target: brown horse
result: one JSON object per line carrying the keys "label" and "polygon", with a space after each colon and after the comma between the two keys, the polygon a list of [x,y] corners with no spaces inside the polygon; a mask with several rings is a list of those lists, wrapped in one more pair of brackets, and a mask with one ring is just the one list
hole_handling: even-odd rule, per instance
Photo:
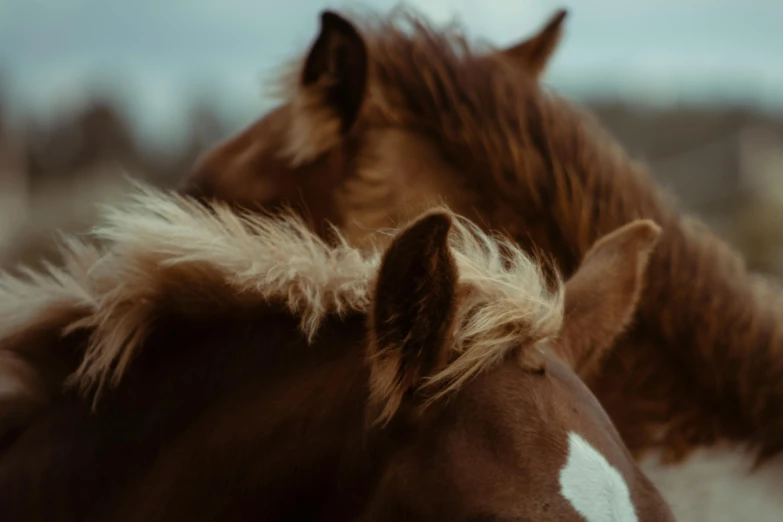
{"label": "brown horse", "polygon": [[295,217],[246,216],[218,206],[208,209],[178,197],[145,189],[129,206],[113,208],[97,234],[106,251],[71,242],[68,269],[3,278],[1,346],[24,358],[33,347],[59,354],[78,388],[53,396],[0,456],[0,500],[4,522],[319,520],[325,521],[504,520],[635,522],[672,522],[670,509],[634,462],[603,409],[577,375],[627,326],[640,294],[643,269],[661,230],[650,221],[636,221],[600,239],[568,282],[548,285],[537,263],[512,244],[497,241],[448,211],[431,211],[395,235],[385,252],[365,255],[343,242],[329,247]]}
{"label": "brown horse", "polygon": [[[664,232],[647,271],[648,288],[633,325],[604,360],[597,360],[586,380],[614,421],[628,446],[660,484],[680,519],[701,515],[710,520],[734,520],[748,514],[748,505],[765,506],[771,521],[783,518],[783,501],[769,486],[783,479],[783,338],[781,293],[747,273],[741,258],[700,223],[684,215],[654,183],[644,166],[631,160],[593,120],[571,104],[543,90],[537,81],[558,41],[564,13],[560,11],[538,35],[509,50],[476,49],[458,32],[437,31],[417,16],[401,13],[379,20],[369,18],[357,26],[332,12],[323,13],[320,33],[306,56],[281,83],[285,96],[278,107],[242,133],[206,154],[183,186],[184,192],[247,206],[292,203],[309,218],[313,229],[323,232],[331,221],[357,246],[378,241],[376,230],[404,221],[434,200],[442,202],[487,229],[502,230],[527,250],[535,248],[552,256],[563,274],[572,274],[596,238],[634,219],[647,217],[661,224]],[[699,494],[683,497],[674,480],[699,484]],[[752,464],[769,464],[779,462],[751,472]]]}

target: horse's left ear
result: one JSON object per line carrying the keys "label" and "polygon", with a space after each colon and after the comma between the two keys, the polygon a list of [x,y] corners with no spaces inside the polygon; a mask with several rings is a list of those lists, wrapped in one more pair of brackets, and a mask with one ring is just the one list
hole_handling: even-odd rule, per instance
{"label": "horse's left ear", "polygon": [[586,254],[580,267],[565,285],[565,305],[564,322],[558,344],[559,351],[582,379],[588,379],[593,371],[597,369],[605,353],[633,319],[642,290],[647,265],[661,232],[660,227],[651,220],[636,220],[599,239]]}
{"label": "horse's left ear", "polygon": [[563,30],[563,22],[567,15],[567,10],[561,8],[552,16],[544,27],[535,35],[502,51],[503,55],[512,59],[528,70],[536,77],[540,77],[545,70],[552,55],[560,41]]}
{"label": "horse's left ear", "polygon": [[367,49],[363,38],[351,23],[336,13],[326,10],[320,16],[320,31],[306,58],[300,79],[302,88],[316,91],[320,101],[340,119],[340,130],[343,135],[351,129],[356,120],[365,94],[368,64]]}
{"label": "horse's left ear", "polygon": [[403,401],[413,396],[424,379],[440,370],[448,361],[450,327],[454,318],[458,270],[448,243],[448,235],[453,221],[447,213],[437,212],[423,217],[397,236],[384,255],[376,284],[372,316],[370,355],[372,399],[383,409],[379,420],[386,421],[391,419]]}

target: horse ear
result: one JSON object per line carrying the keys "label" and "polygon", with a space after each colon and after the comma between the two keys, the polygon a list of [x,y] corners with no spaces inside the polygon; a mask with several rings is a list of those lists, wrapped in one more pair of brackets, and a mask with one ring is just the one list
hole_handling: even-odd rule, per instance
{"label": "horse ear", "polygon": [[556,12],[542,29],[534,36],[502,51],[503,55],[508,57],[519,63],[536,77],[540,77],[547,67],[550,58],[560,41],[563,30],[563,22],[567,15],[567,10],[561,9]]}
{"label": "horse ear", "polygon": [[423,379],[434,374],[448,362],[449,332],[454,316],[458,270],[448,243],[448,235],[453,221],[447,213],[437,212],[421,218],[398,236],[392,243],[383,257],[376,285],[371,331],[370,358],[372,396],[375,403],[382,405],[381,422],[392,418],[404,399],[416,391]]}
{"label": "horse ear", "polygon": [[630,323],[636,310],[636,306],[641,295],[646,267],[661,232],[660,227],[651,220],[636,220],[599,239],[588,252],[579,268],[565,285],[565,319],[559,342],[560,351],[571,364],[577,374],[585,380],[598,366],[607,350]]}
{"label": "horse ear", "polygon": [[365,42],[355,27],[348,21],[336,13],[326,10],[321,13],[320,33],[309,51],[300,78],[302,87],[309,89],[317,89],[323,102],[336,114],[340,121],[340,130],[344,134],[350,130],[355,122],[364,97],[367,80],[368,59]]}

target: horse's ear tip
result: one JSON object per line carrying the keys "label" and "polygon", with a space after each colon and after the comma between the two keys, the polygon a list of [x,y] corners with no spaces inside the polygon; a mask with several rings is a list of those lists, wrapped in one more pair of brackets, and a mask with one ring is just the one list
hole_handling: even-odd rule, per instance
{"label": "horse's ear tip", "polygon": [[323,9],[319,14],[319,21],[321,26],[324,27],[331,25],[337,15],[334,11],[327,9]]}
{"label": "horse's ear tip", "polygon": [[320,14],[320,20],[323,25],[330,25],[345,23],[346,21],[343,16],[336,11],[329,9],[323,9]]}
{"label": "horse's ear tip", "polygon": [[551,29],[559,28],[563,23],[569,14],[569,10],[566,8],[558,8],[554,13],[549,19],[546,25]]}
{"label": "horse's ear tip", "polygon": [[662,232],[662,227],[655,221],[651,219],[639,219],[629,224],[629,228],[634,228],[638,234],[649,241],[657,240]]}
{"label": "horse's ear tip", "polygon": [[386,256],[397,256],[401,252],[405,252],[407,257],[411,252],[416,252],[416,259],[423,259],[430,255],[435,255],[435,251],[440,251],[444,248],[448,248],[448,239],[453,223],[453,219],[449,212],[441,211],[432,211],[410,222],[399,234],[395,239],[394,244],[387,252]]}
{"label": "horse's ear tip", "polygon": [[350,37],[358,37],[358,33],[353,23],[347,18],[338,12],[330,9],[323,9],[320,14],[320,23],[322,31],[332,31],[343,34]]}
{"label": "horse's ear tip", "polygon": [[432,218],[441,222],[452,222],[452,217],[448,211],[441,209],[431,211],[430,215]]}
{"label": "horse's ear tip", "polygon": [[424,226],[439,231],[447,231],[451,228],[453,221],[452,216],[444,210],[432,211],[429,215],[422,218],[418,223],[420,226]]}

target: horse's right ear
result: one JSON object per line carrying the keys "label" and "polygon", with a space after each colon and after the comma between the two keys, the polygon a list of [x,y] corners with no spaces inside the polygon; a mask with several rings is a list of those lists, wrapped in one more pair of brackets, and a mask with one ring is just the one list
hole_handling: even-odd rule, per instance
{"label": "horse's right ear", "polygon": [[371,328],[370,361],[371,375],[370,384],[373,403],[381,407],[380,421],[385,422],[394,416],[404,399],[414,396],[425,379],[439,371],[447,363],[450,346],[448,338],[454,316],[458,270],[448,243],[448,236],[453,221],[447,213],[438,212],[430,214],[420,219],[396,237],[384,255],[376,284]]}
{"label": "horse's right ear", "polygon": [[535,35],[502,51],[501,54],[515,61],[536,77],[540,77],[545,70],[552,55],[560,42],[563,30],[563,22],[567,15],[567,10],[561,8],[553,15],[542,29]]}
{"label": "horse's right ear", "polygon": [[564,322],[559,341],[559,351],[583,380],[587,380],[598,369],[603,358],[616,339],[632,321],[642,291],[647,264],[661,233],[661,228],[651,220],[636,220],[600,238],[586,254],[579,268],[565,284],[565,307]]}
{"label": "horse's right ear", "polygon": [[300,76],[301,87],[318,95],[319,101],[327,106],[340,121],[340,131],[343,135],[351,129],[357,118],[364,97],[367,80],[368,62],[367,49],[363,38],[351,23],[336,13],[326,10],[320,16],[320,33],[310,49]]}

